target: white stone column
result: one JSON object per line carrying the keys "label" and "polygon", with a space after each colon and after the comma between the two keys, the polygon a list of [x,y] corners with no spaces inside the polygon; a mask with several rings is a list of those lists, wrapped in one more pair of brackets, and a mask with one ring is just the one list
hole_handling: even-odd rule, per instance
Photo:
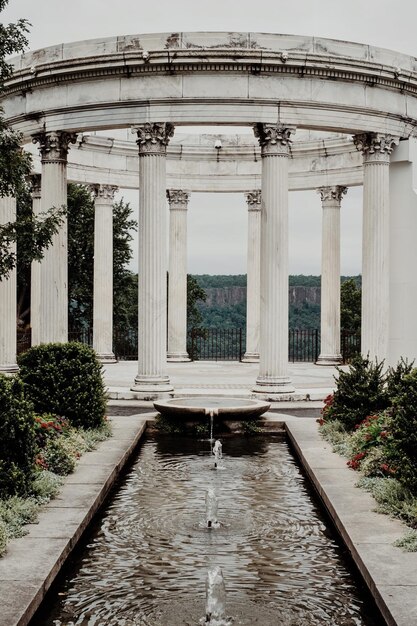
{"label": "white stone column", "polygon": [[[16,267],[10,271],[7,278],[0,279],[0,373],[12,374],[18,371],[16,359],[16,291],[17,287],[16,274]],[[16,202],[15,198],[7,197],[0,197],[0,224],[14,223],[16,219]],[[16,254],[16,244],[12,243],[9,247],[9,251]]]}
{"label": "white stone column", "polygon": [[138,352],[138,371],[133,389],[140,396],[147,398],[156,398],[173,390],[166,371],[167,323],[167,252],[166,245],[167,223],[166,190],[166,147],[175,129],[169,123],[146,123],[136,128],[139,151],[139,183],[140,191],[139,214],[139,276],[138,285],[139,289]]}
{"label": "white stone column", "polygon": [[247,280],[246,335],[246,350],[242,360],[244,362],[259,362],[259,338],[260,316],[260,274],[261,252],[261,190],[255,190],[245,194],[248,207],[248,236],[247,259]]}
{"label": "white stone column", "polygon": [[354,141],[358,149],[362,151],[364,166],[363,199],[362,277],[362,313],[361,350],[363,355],[379,361],[387,360],[388,354],[388,342],[390,309],[389,302],[389,176],[390,155],[400,138],[374,133],[367,133],[354,136]]}
{"label": "white stone column", "polygon": [[167,195],[169,206],[170,223],[169,234],[169,267],[168,290],[168,347],[167,360],[173,362],[186,362],[190,361],[187,351],[187,211],[190,194],[182,190],[167,190]]}
{"label": "white stone column", "polygon": [[[66,342],[68,338],[68,310],[67,221],[65,217],[58,233],[53,236],[51,245],[44,252],[44,256],[40,263],[39,278],[40,289],[39,316],[33,320],[33,333],[39,343],[58,342]],[[39,143],[42,167],[41,210],[44,212],[53,207],[58,208],[67,205],[67,156],[70,143],[74,143],[76,139],[76,134],[58,131],[39,133],[33,137],[33,143]]]}
{"label": "white stone column", "polygon": [[[39,261],[33,261],[31,265],[31,282],[30,309],[31,331],[31,345],[37,345],[41,343],[39,335],[40,325],[40,275],[41,265]],[[41,212],[41,174],[33,174],[31,177],[31,185],[32,189],[31,193],[32,197],[32,208],[34,216],[38,217]]]}
{"label": "white stone column", "polygon": [[261,146],[262,166],[261,259],[261,272],[260,287],[261,291],[260,344],[260,368],[254,392],[266,398],[273,398],[280,394],[293,392],[294,388],[288,374],[288,162],[290,154],[290,136],[294,129],[282,125],[256,124],[255,133]]}
{"label": "white stone column", "polygon": [[321,336],[320,353],[316,365],[336,366],[342,363],[342,359],[340,347],[340,208],[342,196],[347,192],[347,188],[342,186],[319,187],[322,204],[322,257],[321,280]]}
{"label": "white stone column", "polygon": [[95,208],[94,217],[94,285],[93,308],[93,347],[97,354],[98,359],[103,363],[115,363],[116,359],[113,350],[113,207],[114,195],[118,188],[110,185],[97,185],[93,186]]}

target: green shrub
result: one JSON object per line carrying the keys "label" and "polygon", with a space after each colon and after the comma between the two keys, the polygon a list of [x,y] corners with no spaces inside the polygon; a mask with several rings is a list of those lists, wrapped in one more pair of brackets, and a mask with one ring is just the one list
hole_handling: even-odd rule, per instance
{"label": "green shrub", "polygon": [[49,471],[62,476],[68,475],[74,471],[77,459],[72,446],[63,438],[49,440],[42,454],[44,462]]}
{"label": "green shrub", "polygon": [[4,555],[6,551],[8,537],[6,525],[0,520],[0,556]]}
{"label": "green shrub", "polygon": [[413,369],[414,362],[408,363],[407,359],[401,358],[396,367],[389,367],[386,377],[386,393],[391,403],[399,395],[404,391],[404,384],[405,376],[411,373]]}
{"label": "green shrub", "polygon": [[56,497],[63,482],[63,478],[47,470],[41,470],[37,473],[32,485],[32,493],[39,503],[45,503]]}
{"label": "green shrub", "polygon": [[374,363],[358,354],[352,361],[347,372],[338,368],[339,375],[336,381],[336,390],[332,397],[328,399],[322,413],[325,421],[338,420],[345,426],[346,430],[351,431],[367,417],[386,409],[389,405],[388,397],[384,388],[385,381],[382,372],[383,364]]}
{"label": "green shrub", "polygon": [[88,428],[99,427],[103,422],[105,412],[106,398],[100,365],[93,350],[87,346],[76,342],[71,342],[66,344],[47,344],[33,347],[19,357],[20,376],[24,383],[26,396],[32,401],[37,413],[51,413],[67,418],[73,426]]}
{"label": "green shrub", "polygon": [[0,497],[3,498],[14,495],[23,495],[28,492],[33,469],[35,454],[35,441],[33,408],[31,403],[24,399],[22,382],[14,377],[8,378],[0,374]]}
{"label": "green shrub", "polygon": [[349,456],[350,453],[349,442],[350,437],[341,421],[336,419],[328,422],[322,420],[318,420],[321,425],[320,428],[320,433],[326,441],[328,441],[332,446],[332,450],[343,456]]}
{"label": "green shrub", "polygon": [[6,526],[8,538],[15,538],[23,536],[29,532],[22,526],[36,521],[39,505],[37,501],[33,498],[25,498],[14,496],[13,497],[0,501],[0,519]]}
{"label": "green shrub", "polygon": [[398,540],[394,542],[394,546],[402,548],[405,552],[417,552],[417,530],[410,530],[408,533]]}
{"label": "green shrub", "polygon": [[93,429],[82,429],[79,431],[84,441],[86,451],[90,451],[95,449],[100,442],[104,441],[109,438],[112,434],[111,424],[109,421],[105,420],[103,424],[97,428]]}
{"label": "green shrub", "polygon": [[397,397],[393,399],[392,420],[392,441],[391,446],[393,461],[397,470],[396,477],[417,496],[417,369],[413,369],[411,373],[407,374],[403,377],[402,388]]}

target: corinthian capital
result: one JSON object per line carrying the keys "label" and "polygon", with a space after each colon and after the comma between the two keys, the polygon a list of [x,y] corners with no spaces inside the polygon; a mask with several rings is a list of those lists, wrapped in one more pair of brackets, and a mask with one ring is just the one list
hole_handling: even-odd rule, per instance
{"label": "corinthian capital", "polygon": [[261,190],[254,190],[249,192],[245,193],[245,197],[248,205],[248,210],[251,211],[257,211],[261,210]]}
{"label": "corinthian capital", "polygon": [[75,144],[77,133],[71,133],[63,131],[53,131],[49,132],[42,132],[32,136],[32,143],[39,143],[39,149],[42,162],[66,162],[70,143],[71,144]]}
{"label": "corinthian capital", "polygon": [[291,142],[290,135],[295,132],[295,127],[281,124],[268,124],[258,123],[254,125],[254,133],[258,140],[261,147],[262,156],[275,155],[288,155]]}
{"label": "corinthian capital", "polygon": [[174,189],[170,189],[166,191],[166,194],[170,208],[171,209],[180,209],[187,210],[190,194],[184,190]]}
{"label": "corinthian capital", "polygon": [[174,133],[174,126],[170,123],[152,123],[148,122],[132,129],[132,132],[137,134],[137,140],[136,142],[139,148],[139,155],[151,155],[166,154],[166,148],[170,139]]}
{"label": "corinthian capital", "polygon": [[113,202],[115,193],[116,193],[119,187],[112,185],[98,184],[95,185],[91,185],[90,188],[93,194],[95,199],[106,202]]}
{"label": "corinthian capital", "polygon": [[324,186],[326,187],[321,187],[317,189],[317,193],[319,193],[321,197],[321,202],[336,202],[340,204],[342,198],[347,192],[347,187],[343,186]]}
{"label": "corinthian capital", "polygon": [[391,154],[396,145],[398,145],[400,138],[387,134],[386,135],[379,133],[364,133],[362,134],[354,135],[353,140],[358,150],[362,152],[364,157],[364,162],[383,162],[388,163]]}

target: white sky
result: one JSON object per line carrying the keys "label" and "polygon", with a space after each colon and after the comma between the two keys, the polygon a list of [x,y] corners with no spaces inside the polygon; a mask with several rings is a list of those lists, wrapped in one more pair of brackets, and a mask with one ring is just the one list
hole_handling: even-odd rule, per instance
{"label": "white sky", "polygon": [[[417,52],[417,0],[299,0],[292,2],[277,0],[155,0],[117,0],[10,0],[8,8],[1,14],[2,22],[14,21],[21,16],[31,21],[30,48],[35,49],[59,43],[99,37],[137,33],[211,30],[230,31],[257,31],[319,36],[360,42],[397,50],[415,56]],[[194,194],[191,198],[189,210],[189,271],[193,273],[246,273],[246,204],[241,194]],[[314,191],[290,193],[290,273],[320,274],[321,216],[320,199]],[[355,274],[361,271],[361,222],[362,188],[351,188],[344,199],[342,207],[342,274]],[[137,195],[126,191],[125,196],[137,212]]]}

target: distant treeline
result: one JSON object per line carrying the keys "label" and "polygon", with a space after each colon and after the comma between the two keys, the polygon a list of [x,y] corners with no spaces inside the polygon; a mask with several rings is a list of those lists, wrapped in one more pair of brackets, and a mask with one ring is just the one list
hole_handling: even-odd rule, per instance
{"label": "distant treeline", "polygon": [[[246,301],[230,302],[230,298],[224,298],[223,304],[212,304],[213,298],[209,297],[207,303],[199,303],[198,307],[203,319],[201,325],[205,327],[218,328],[234,328],[238,327],[245,328],[246,324]],[[305,300],[289,305],[289,328],[312,329],[320,328],[320,304]],[[193,275],[202,288],[207,290],[224,289],[230,292],[230,288],[246,288],[246,275],[208,275]],[[289,280],[289,287],[307,287],[320,288],[321,277],[310,275],[290,275]],[[359,287],[361,284],[361,276],[341,276],[341,283],[352,277]]]}

